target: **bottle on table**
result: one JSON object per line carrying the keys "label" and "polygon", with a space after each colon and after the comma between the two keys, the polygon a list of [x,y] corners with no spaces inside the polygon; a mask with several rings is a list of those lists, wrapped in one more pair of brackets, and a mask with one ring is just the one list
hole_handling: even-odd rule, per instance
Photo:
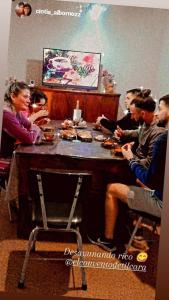
{"label": "bottle on table", "polygon": [[79,100],[77,100],[76,105],[76,107],[73,112],[73,120],[76,126],[78,124],[81,119],[82,111],[83,110],[79,109]]}

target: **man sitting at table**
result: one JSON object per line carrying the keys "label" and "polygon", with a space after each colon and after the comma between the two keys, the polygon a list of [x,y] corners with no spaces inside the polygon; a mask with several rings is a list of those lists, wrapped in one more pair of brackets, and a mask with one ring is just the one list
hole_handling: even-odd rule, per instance
{"label": "man sitting at table", "polygon": [[153,99],[153,98],[149,96],[144,99],[133,99],[130,105],[130,107],[131,117],[140,123],[140,127],[138,129],[134,130],[122,130],[119,126],[115,132],[115,137],[120,138],[122,142],[124,138],[129,137],[134,139],[138,138],[138,147],[136,148],[134,157],[139,163],[148,168],[150,164],[152,156],[152,150],[153,144],[156,139],[161,133],[165,131],[165,127],[159,127],[156,120],[154,120],[154,112],[156,107],[156,103]]}
{"label": "man sitting at table", "polygon": [[[160,218],[162,209],[163,188],[165,165],[167,140],[168,130],[165,129],[164,133],[162,133],[154,143],[151,163],[148,169],[144,167],[135,160],[131,149],[131,145],[127,144],[122,147],[122,151],[124,156],[128,161],[129,165],[131,169],[135,175],[142,183],[149,188],[145,188],[134,186],[129,186],[119,183],[113,183],[108,185],[106,194],[105,207],[105,231],[104,236],[99,238],[95,243],[104,249],[108,251],[115,251],[117,248],[114,239],[116,221],[119,213],[119,203],[121,202],[127,204],[129,208],[149,213]],[[159,106],[158,110],[156,114],[159,120],[165,122],[167,127],[169,120],[169,95],[166,95],[159,100]]]}
{"label": "man sitting at table", "polygon": [[151,90],[150,89],[146,89],[142,90],[139,88],[134,88],[136,89],[131,89],[126,92],[124,103],[125,103],[127,109],[127,113],[124,116],[124,117],[116,121],[107,119],[104,115],[101,116],[97,118],[96,123],[96,125],[100,126],[101,129],[103,133],[107,134],[111,134],[114,133],[114,132],[117,127],[117,125],[124,130],[128,129],[132,130],[133,129],[137,129],[139,125],[139,122],[138,122],[134,119],[131,117],[130,109],[130,105],[132,100],[138,98],[144,98],[149,96],[151,92]]}

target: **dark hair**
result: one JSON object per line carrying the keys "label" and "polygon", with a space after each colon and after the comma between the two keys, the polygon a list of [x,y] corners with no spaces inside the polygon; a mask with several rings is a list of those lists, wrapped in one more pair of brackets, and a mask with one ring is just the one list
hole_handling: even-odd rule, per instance
{"label": "dark hair", "polygon": [[136,99],[141,98],[141,99],[145,99],[146,97],[150,96],[151,92],[151,91],[152,90],[148,89],[135,88],[127,91],[126,90],[126,95],[127,93],[131,93],[135,95],[136,97]]}
{"label": "dark hair", "polygon": [[143,99],[144,99],[150,96],[151,92],[151,90],[149,89],[145,89],[141,90],[139,94],[137,96]]}
{"label": "dark hair", "polygon": [[12,103],[11,94],[14,94],[15,96],[19,96],[18,95],[22,90],[26,89],[30,90],[29,86],[24,82],[15,82],[11,84],[8,88],[4,96],[4,101],[11,103]]}
{"label": "dark hair", "polygon": [[139,88],[135,88],[133,89],[127,90],[126,93],[127,95],[129,93],[136,94],[136,95],[140,93],[141,91],[141,89]]}
{"label": "dark hair", "polygon": [[26,3],[24,5],[24,9],[25,7],[30,9],[29,10],[29,12],[24,16],[30,16],[31,12],[32,12],[32,8],[30,4]]}
{"label": "dark hair", "polygon": [[151,94],[151,90],[149,89],[140,89],[140,92],[137,93],[135,98],[131,101],[131,105],[134,104],[136,104],[134,105],[138,108],[142,108],[140,106],[142,105],[140,104],[139,103],[147,98],[151,99],[150,98],[153,100],[149,95]]}
{"label": "dark hair", "polygon": [[24,2],[20,2],[16,5],[19,7],[23,5],[24,7]]}
{"label": "dark hair", "polygon": [[40,101],[40,99],[45,99],[45,105],[48,99],[47,98],[47,97],[43,92],[39,91],[36,91],[32,93],[31,98],[31,104],[34,103],[39,103]]}
{"label": "dark hair", "polygon": [[159,104],[162,100],[164,102],[167,107],[169,107],[169,94],[168,94],[164,96],[159,99]]}
{"label": "dark hair", "polygon": [[156,103],[153,99],[153,98],[149,96],[150,97],[134,99],[131,101],[131,105],[133,105],[134,104],[136,108],[150,112],[154,112],[156,107]]}

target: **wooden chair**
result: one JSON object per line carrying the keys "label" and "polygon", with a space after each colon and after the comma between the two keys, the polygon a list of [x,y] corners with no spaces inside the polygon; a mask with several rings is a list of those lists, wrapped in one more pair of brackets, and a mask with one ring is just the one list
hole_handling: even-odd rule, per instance
{"label": "wooden chair", "polygon": [[87,285],[85,271],[83,264],[82,238],[79,230],[79,226],[82,221],[83,212],[82,209],[82,201],[88,196],[89,190],[88,190],[91,177],[91,173],[72,170],[71,171],[67,170],[39,169],[31,169],[29,172],[29,181],[30,195],[33,205],[33,209],[32,220],[36,227],[31,231],[23,265],[18,285],[19,289],[24,287],[25,275],[28,262],[31,250],[35,250],[35,246],[38,234],[41,232],[58,233],[56,232],[75,234],[77,245],[80,255],[80,263],[82,286],[83,291],[87,289]]}

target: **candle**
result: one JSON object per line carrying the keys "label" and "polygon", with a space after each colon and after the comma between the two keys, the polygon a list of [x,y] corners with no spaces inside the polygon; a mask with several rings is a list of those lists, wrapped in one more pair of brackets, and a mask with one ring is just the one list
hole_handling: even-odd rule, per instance
{"label": "candle", "polygon": [[77,100],[76,107],[76,109],[79,109],[79,100]]}

